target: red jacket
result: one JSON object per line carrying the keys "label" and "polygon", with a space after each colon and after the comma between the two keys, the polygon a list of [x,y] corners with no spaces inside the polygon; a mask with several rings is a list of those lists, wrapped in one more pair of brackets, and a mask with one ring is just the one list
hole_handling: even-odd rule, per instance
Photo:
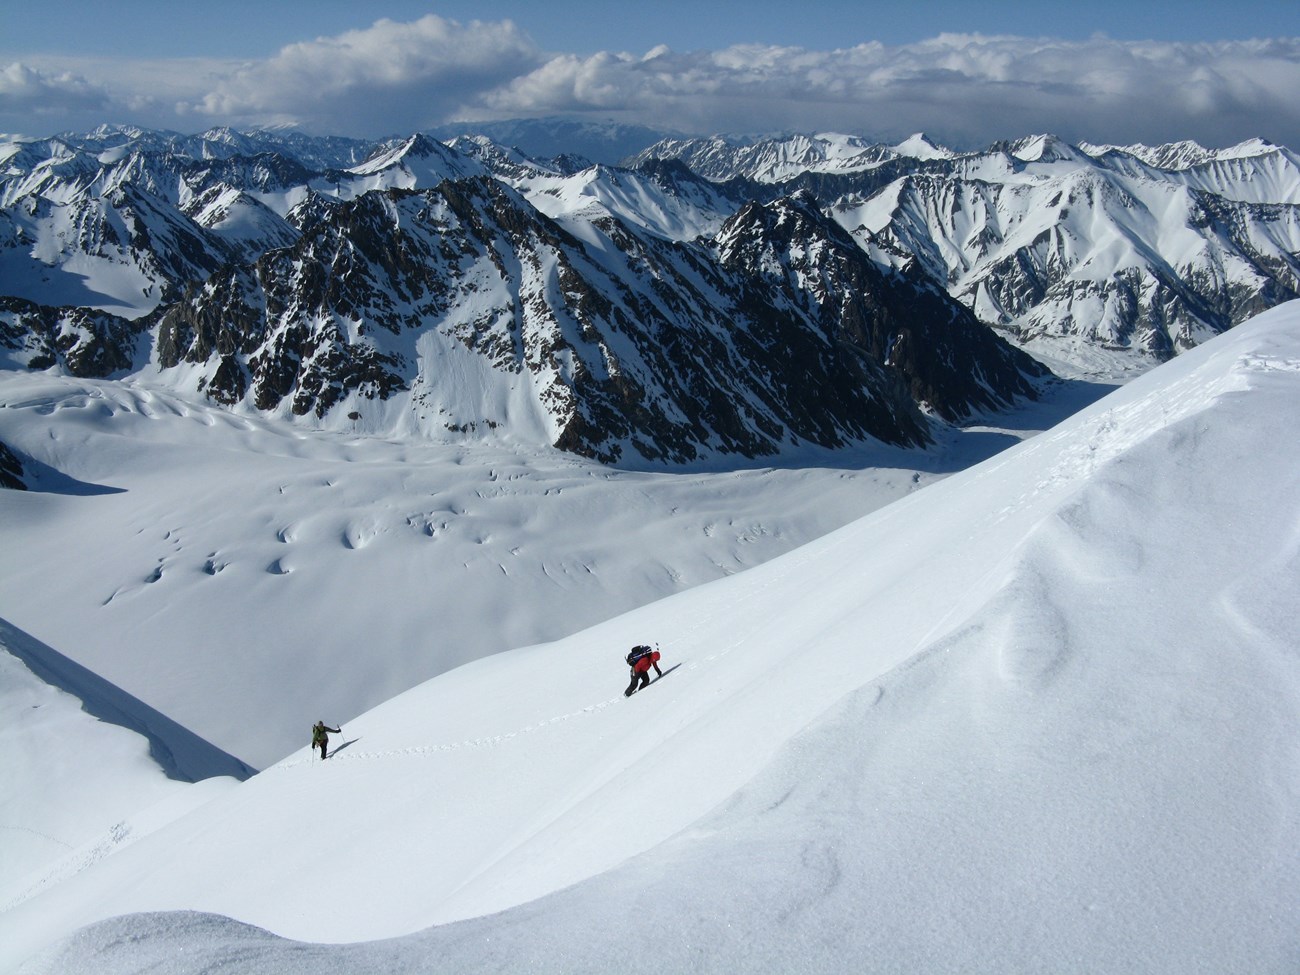
{"label": "red jacket", "polygon": [[633,671],[638,674],[646,672],[651,668],[652,664],[657,663],[661,656],[658,651],[653,651],[652,653],[644,656],[635,661],[633,665]]}

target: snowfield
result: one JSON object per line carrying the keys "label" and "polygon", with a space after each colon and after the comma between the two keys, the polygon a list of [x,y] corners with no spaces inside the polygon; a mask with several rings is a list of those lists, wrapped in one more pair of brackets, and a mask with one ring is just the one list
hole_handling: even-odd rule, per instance
{"label": "snowfield", "polygon": [[0,370],[0,441],[35,460],[33,492],[0,492],[3,545],[23,557],[0,559],[0,615],[240,759],[263,768],[303,743],[303,720],[344,721],[431,677],[491,653],[558,638],[675,592],[740,571],[832,530],[1013,441],[1020,432],[952,431],[946,453],[880,448],[852,455],[805,455],[806,466],[681,474],[613,470],[552,449],[507,442],[458,444],[329,433],[191,401],[152,386]]}
{"label": "snowfield", "polygon": [[[1300,454],[1294,428],[1300,393],[1300,304],[1274,309],[1134,380],[1046,432],[918,490],[886,484],[900,499],[815,538],[819,504],[847,512],[844,491],[883,497],[870,471],[711,475],[704,493],[666,475],[618,474],[624,492],[583,491],[599,469],[491,466],[436,485],[410,445],[348,444],[356,472],[339,473],[333,445],[212,409],[188,414],[214,436],[178,438],[146,415],[180,402],[90,383],[71,423],[36,423],[71,408],[51,377],[6,376],[0,438],[45,461],[53,494],[3,493],[5,639],[43,639],[238,756],[256,762],[287,740],[300,746],[242,784],[225,778],[189,810],[100,856],[54,862],[0,912],[0,969],[25,973],[692,972],[1293,972],[1300,968],[1300,612]],[[354,662],[440,630],[423,601],[429,571],[413,552],[456,530],[450,560],[490,543],[483,574],[515,573],[517,590],[461,585],[449,643],[467,639],[476,619],[500,641],[354,717],[331,705],[331,683],[385,685]],[[671,537],[676,491],[686,538],[657,550],[645,572],[677,568],[689,583],[622,612],[614,595],[583,623],[539,572],[584,571],[563,545],[588,522],[625,533],[597,547]],[[725,514],[755,504],[752,480],[775,477],[804,543],[705,577],[707,526],[740,534]],[[621,654],[640,641],[659,644],[665,675],[628,700]],[[560,478],[570,508],[535,496],[486,520],[505,475],[520,485]],[[31,748],[93,751],[113,728],[86,722],[63,738],[41,734]],[[510,645],[510,619],[548,617],[566,635]],[[302,629],[305,660],[283,652],[285,623],[259,646],[256,633],[278,614]],[[315,718],[343,724],[326,763],[305,748]],[[312,499],[291,525],[258,492],[267,488]],[[230,709],[273,726],[241,739]],[[602,582],[617,594],[635,571],[621,562]],[[364,573],[332,580],[343,559],[360,558]]]}

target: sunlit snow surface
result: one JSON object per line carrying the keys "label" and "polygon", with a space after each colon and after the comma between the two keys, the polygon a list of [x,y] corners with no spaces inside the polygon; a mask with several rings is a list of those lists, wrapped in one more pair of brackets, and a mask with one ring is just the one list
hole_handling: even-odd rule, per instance
{"label": "sunlit snow surface", "polygon": [[[1013,443],[1021,431],[953,430],[939,452],[880,449],[786,459],[784,467],[688,473],[618,471],[549,449],[509,443],[440,443],[416,438],[391,440],[302,428],[254,414],[238,415],[146,385],[0,370],[0,441],[29,458],[33,492],[0,492],[0,543],[13,556],[0,560],[0,616],[254,766],[269,765],[302,744],[304,720],[344,721],[439,673],[487,654],[565,636],[637,606],[761,563]],[[1100,388],[1083,385],[1051,392],[1057,399],[1095,396]],[[1042,421],[1033,412],[998,418],[1000,424],[1033,425]]]}
{"label": "sunlit snow surface", "polygon": [[[1300,307],[1276,309],[1137,379],[1048,432],[746,571],[687,589],[558,641],[489,656],[432,679],[345,723],[328,763],[305,749],[0,915],[0,966],[31,972],[734,972],[1294,972],[1300,964],[1300,652],[1300,459],[1294,427],[1300,392]],[[630,700],[622,696],[621,650],[643,640],[660,644],[666,676]],[[32,514],[59,526],[80,497],[50,494]],[[213,498],[251,504],[209,458]],[[84,485],[102,484],[95,471],[70,465],[58,468]],[[48,579],[59,554],[24,549]],[[105,548],[103,574],[112,577],[128,559]],[[292,450],[264,462],[282,482]],[[331,521],[321,534],[343,548],[347,534]],[[241,558],[274,583],[258,552]]]}

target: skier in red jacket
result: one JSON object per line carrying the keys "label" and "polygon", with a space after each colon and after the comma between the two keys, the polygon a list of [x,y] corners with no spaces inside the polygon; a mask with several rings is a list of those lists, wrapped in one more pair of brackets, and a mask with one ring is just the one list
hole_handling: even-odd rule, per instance
{"label": "skier in red jacket", "polygon": [[652,666],[658,677],[663,675],[658,663],[661,655],[658,650],[642,645],[633,648],[626,657],[626,661],[631,668],[631,681],[625,692],[625,696],[630,696],[637,690],[646,687],[650,682],[649,672]]}

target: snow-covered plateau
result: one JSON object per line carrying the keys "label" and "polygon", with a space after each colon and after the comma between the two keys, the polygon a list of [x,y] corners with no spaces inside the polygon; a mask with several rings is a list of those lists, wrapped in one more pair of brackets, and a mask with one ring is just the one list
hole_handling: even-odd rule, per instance
{"label": "snow-covered plateau", "polygon": [[[353,437],[219,408],[143,382],[75,379],[49,372],[0,372],[0,440],[24,456],[28,491],[0,491],[2,722],[10,756],[0,791],[0,970],[26,973],[707,972],[1295,972],[1300,965],[1300,448],[1300,304],[1291,302],[1199,344],[1033,436],[968,428],[937,453],[891,448],[849,463],[689,474],[618,471],[542,448]],[[623,653],[640,642],[659,646],[663,677],[626,699]],[[306,746],[315,719],[341,727],[324,762]],[[1024,433],[1049,426],[1024,404],[1001,422]],[[1064,382],[1036,408],[1047,411],[1089,390]]]}

